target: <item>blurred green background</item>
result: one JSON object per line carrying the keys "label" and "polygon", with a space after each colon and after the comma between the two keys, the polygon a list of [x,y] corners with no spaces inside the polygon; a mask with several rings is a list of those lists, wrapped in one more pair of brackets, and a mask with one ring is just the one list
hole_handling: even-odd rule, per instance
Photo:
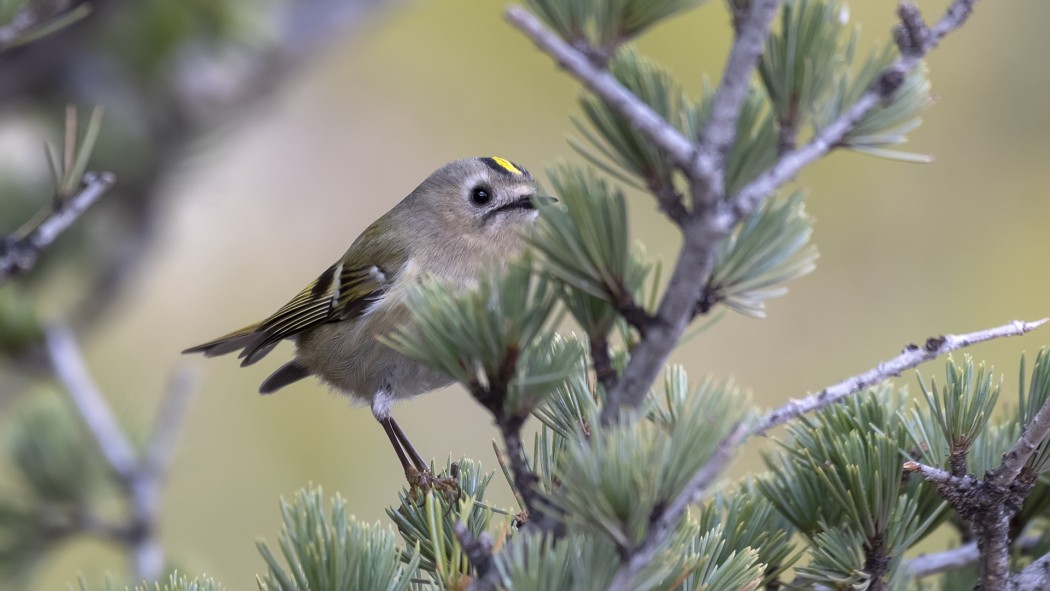
{"label": "blurred green background", "polygon": [[[261,537],[274,541],[280,524],[276,500],[312,481],[346,497],[359,518],[378,520],[402,483],[402,472],[372,415],[310,379],[264,399],[256,394],[257,384],[282,362],[290,344],[246,371],[232,359],[181,358],[179,350],[267,316],[336,259],[362,230],[443,162],[470,155],[500,155],[525,165],[539,178],[551,162],[578,158],[565,143],[579,87],[501,19],[503,0],[398,1],[369,14],[365,24],[296,65],[279,86],[214,127],[168,170],[149,255],[102,321],[81,335],[97,380],[128,425],[148,425],[173,367],[190,363],[203,375],[181,436],[164,500],[162,537],[170,558],[192,572],[208,572],[232,589],[250,589],[263,564],[252,542]],[[771,302],[766,321],[730,315],[681,347],[673,357],[695,375],[731,376],[765,406],[773,406],[872,367],[910,343],[944,332],[963,332],[1050,314],[1050,269],[1048,263],[1050,128],[1050,39],[1042,30],[1050,17],[1050,4],[1042,2],[982,3],[971,21],[928,60],[937,101],[907,148],[936,157],[930,165],[904,164],[838,153],[804,172],[798,184],[812,189],[807,205],[818,221],[814,240],[822,253],[816,272],[790,286],[789,295]],[[394,413],[424,455],[476,458],[494,469],[492,423],[461,389],[453,387],[398,406]],[[704,75],[717,79],[729,42],[728,16],[721,3],[713,2],[646,33],[640,49],[672,69],[695,96]],[[67,545],[38,580],[40,589],[61,589],[81,571],[91,580],[126,569],[121,554],[99,543]],[[634,236],[669,264],[678,240],[646,196],[636,194],[630,204]],[[1050,343],[1050,328],[1025,337],[978,346],[971,352],[1007,374],[1005,400],[1012,401],[1019,354]],[[897,2],[858,1],[851,4],[853,22],[863,23],[863,48],[888,40]],[[737,475],[760,466],[753,449],[732,470]],[[938,15],[946,2],[918,2],[928,19]],[[506,484],[497,478],[496,501],[511,502]],[[925,375],[944,373],[940,362],[922,368]],[[35,161],[4,149],[5,161]]]}

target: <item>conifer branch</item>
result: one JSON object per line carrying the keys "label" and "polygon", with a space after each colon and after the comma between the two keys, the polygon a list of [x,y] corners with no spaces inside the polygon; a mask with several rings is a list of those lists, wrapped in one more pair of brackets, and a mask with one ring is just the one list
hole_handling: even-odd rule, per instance
{"label": "conifer branch", "polygon": [[74,5],[71,1],[61,0],[50,2],[33,1],[25,3],[10,19],[7,23],[0,25],[0,53],[36,40],[66,27],[84,18],[92,12],[92,3],[85,2]]}
{"label": "conifer branch", "polygon": [[884,71],[870,90],[804,146],[783,155],[773,167],[758,176],[728,201],[724,199],[724,150],[731,145],[736,119],[746,95],[749,79],[764,45],[771,19],[779,4],[776,0],[749,3],[749,12],[736,22],[737,36],[712,108],[712,114],[696,144],[619,83],[606,69],[544,27],[538,19],[520,7],[509,7],[505,13],[508,20],[558,63],[668,155],[669,159],[690,179],[694,207],[689,217],[679,223],[686,238],[658,312],[635,350],[616,388],[610,392],[601,419],[607,423],[619,414],[621,407],[637,408],[653,380],[696,311],[696,303],[712,273],[714,247],[731,232],[734,226],[758,207],[765,198],[805,167],[837,146],[864,116],[903,85],[909,71],[948,33],[964,24],[974,0],[956,0],[929,34],[919,34],[915,14],[906,7],[899,12],[904,23],[899,29],[913,33],[898,35],[902,56]]}
{"label": "conifer branch", "polygon": [[725,197],[725,159],[735,139],[738,118],[750,87],[751,78],[764,48],[772,20],[780,4],[779,0],[752,0],[748,5],[749,11],[736,27],[736,37],[732,45],[722,77],[711,104],[710,112],[699,139],[699,152],[696,165],[686,173],[694,183],[692,192],[694,211],[703,213]]}
{"label": "conifer branch", "polygon": [[908,344],[901,354],[863,373],[853,376],[803,399],[791,401],[766,415],[756,424],[753,434],[762,434],[773,428],[804,414],[829,406],[859,391],[884,381],[920,364],[955,350],[997,338],[1022,335],[1043,325],[1050,319],[1044,318],[1033,322],[1016,321],[994,328],[958,335],[944,335],[927,339],[923,346]]}
{"label": "conifer branch", "polygon": [[505,18],[532,41],[537,47],[552,57],[558,65],[569,72],[615,111],[629,120],[656,145],[665,152],[674,163],[684,171],[693,171],[696,163],[696,147],[693,142],[627,89],[606,69],[596,64],[585,54],[545,27],[539,19],[522,7],[510,6],[505,11]]}
{"label": "conifer branch", "polygon": [[908,461],[903,464],[902,468],[906,472],[918,474],[928,481],[943,487],[949,487],[956,490],[972,490],[977,488],[980,484],[979,480],[969,475],[957,476],[939,468],[914,461]]}
{"label": "conifer branch", "polygon": [[621,568],[617,571],[607,591],[629,591],[637,587],[636,578],[653,559],[661,544],[665,542],[680,522],[688,507],[698,501],[701,495],[717,478],[723,471],[731,459],[737,447],[747,438],[748,430],[745,422],[740,422],[719,444],[709,460],[693,477],[677,497],[662,510],[653,515],[648,533],[643,541],[633,548],[626,549],[626,555]]}
{"label": "conifer branch", "polygon": [[[988,479],[1006,487],[1017,480],[1034,452],[1050,433],[1050,399],[1048,399],[1028,424],[1024,426],[1024,431],[1012,449],[1005,455],[999,468]],[[1028,478],[1034,481],[1035,475],[1029,474]]]}
{"label": "conifer branch", "polygon": [[908,561],[905,568],[912,578],[921,578],[964,567],[975,562],[979,559],[979,552],[976,542],[970,542],[942,552],[921,555]]}
{"label": "conifer branch", "polygon": [[143,460],[145,469],[155,474],[163,474],[167,472],[171,462],[178,434],[189,409],[192,397],[196,390],[197,380],[197,373],[186,368],[179,368],[172,375],[156,415],[153,431]]}
{"label": "conifer branch", "polygon": [[[903,467],[906,472],[918,473],[926,480],[935,483],[940,494],[972,527],[977,538],[978,554],[981,565],[981,586],[985,589],[1000,589],[1010,578],[1009,570],[1011,521],[1031,492],[1038,474],[1026,467],[1029,459],[1050,432],[1050,401],[1046,401],[1024,429],[1023,433],[996,470],[988,472],[983,481],[968,475],[957,476],[940,469],[912,461],[906,462]],[[1012,579],[1010,589],[1043,588],[1050,579],[1050,555],[1045,555],[1034,563],[1041,566],[1027,568]]]}
{"label": "conifer branch", "polygon": [[1050,554],[1046,554],[1041,557],[1010,578],[1007,588],[1011,591],[1042,591],[1050,587]]}
{"label": "conifer branch", "polygon": [[[980,551],[975,540],[941,552],[920,555],[907,561],[905,567],[910,576],[914,578],[922,578],[961,568],[977,562],[980,557]],[[1015,546],[1022,551],[1029,551],[1036,547],[1041,539],[1037,536],[1025,536],[1016,541]]]}
{"label": "conifer branch", "polygon": [[113,186],[116,180],[115,176],[110,172],[97,173],[89,172],[84,175],[81,190],[67,199],[57,200],[55,204],[39,214],[41,220],[18,232],[7,236],[0,237],[0,287],[12,277],[28,271],[34,267],[43,250],[48,247],[64,232],[92,205]]}
{"label": "conifer branch", "polygon": [[959,514],[966,521],[972,525],[980,550],[981,572],[981,589],[1001,589],[1009,577],[1009,522],[1031,490],[1031,486],[1021,487],[1003,487],[989,479],[982,481],[968,475],[960,477],[954,476],[943,470],[909,460],[902,465],[906,472],[918,473],[925,479],[936,484],[938,492]]}
{"label": "conifer branch", "polygon": [[915,6],[907,2],[901,4],[897,12],[901,20],[896,37],[901,56],[882,72],[870,89],[834,121],[817,132],[807,144],[784,154],[774,166],[743,187],[732,199],[734,217],[740,217],[751,211],[768,195],[797,175],[801,170],[825,155],[837,146],[865,115],[900,88],[907,76],[931,50],[937,47],[943,37],[963,25],[972,11],[975,0],[954,0],[938,23],[931,29],[927,29]]}
{"label": "conifer branch", "polygon": [[176,433],[187,408],[193,382],[185,372],[176,373],[162,403],[153,436],[145,453],[138,452],[127,436],[92,378],[71,330],[63,326],[53,326],[46,331],[46,348],[56,375],[65,387],[106,462],[120,484],[130,505],[130,514],[125,525],[109,527],[109,532],[120,532],[119,541],[127,545],[133,554],[133,580],[156,580],[164,569],[164,553],[156,532],[162,488],[172,454]]}
{"label": "conifer branch", "polygon": [[67,327],[55,326],[46,331],[46,343],[49,357],[56,375],[66,389],[110,468],[121,482],[128,483],[133,479],[137,463],[137,453],[118,422],[111,409],[92,378],[71,331]]}
{"label": "conifer branch", "polygon": [[700,227],[704,221],[693,218],[684,229],[684,244],[678,254],[678,259],[656,315],[639,344],[632,350],[630,359],[615,389],[609,392],[601,416],[603,423],[608,423],[619,415],[621,408],[636,408],[640,405],[667,358],[692,319],[698,297],[704,284],[711,275],[714,264],[712,233]]}
{"label": "conifer branch", "polygon": [[[478,537],[473,535],[464,521],[460,520],[454,524],[454,533],[468,559],[475,570],[479,580],[490,580],[490,572],[494,572],[492,551],[493,543],[492,537],[485,533]],[[474,584],[475,591],[479,591],[478,586]]]}

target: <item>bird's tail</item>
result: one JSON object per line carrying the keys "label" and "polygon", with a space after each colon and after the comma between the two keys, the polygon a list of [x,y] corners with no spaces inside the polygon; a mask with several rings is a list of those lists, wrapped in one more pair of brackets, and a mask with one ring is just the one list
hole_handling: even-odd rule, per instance
{"label": "bird's tail", "polygon": [[214,357],[241,350],[253,343],[259,337],[258,328],[260,323],[255,323],[210,341],[184,350],[182,354],[203,353],[205,357]]}

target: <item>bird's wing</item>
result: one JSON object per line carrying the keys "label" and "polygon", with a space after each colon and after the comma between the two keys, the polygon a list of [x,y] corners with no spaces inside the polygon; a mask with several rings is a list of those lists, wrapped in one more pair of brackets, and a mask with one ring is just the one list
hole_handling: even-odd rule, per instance
{"label": "bird's wing", "polygon": [[[280,341],[323,323],[348,320],[358,317],[366,311],[370,305],[380,300],[396,280],[407,258],[406,252],[396,245],[386,244],[388,248],[380,249],[380,241],[375,239],[374,228],[369,228],[340,261],[330,267],[291,300],[267,319],[204,344],[188,349],[183,353],[203,352],[208,357],[241,350],[242,365],[250,365],[265,356]],[[374,261],[381,258],[385,264],[351,265],[341,261]],[[368,256],[381,252],[384,256]]]}
{"label": "bird's wing", "polygon": [[349,268],[338,262],[328,269],[290,301],[255,328],[256,338],[246,344],[240,355],[243,359],[242,365],[248,365],[260,359],[281,340],[294,336],[310,328],[324,323],[352,319],[361,315],[372,304],[381,299],[391,284],[398,269],[387,269],[377,265]]}

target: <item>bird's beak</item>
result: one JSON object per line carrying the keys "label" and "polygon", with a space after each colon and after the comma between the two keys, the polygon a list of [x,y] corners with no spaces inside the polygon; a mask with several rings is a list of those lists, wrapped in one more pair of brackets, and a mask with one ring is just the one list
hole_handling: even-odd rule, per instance
{"label": "bird's beak", "polygon": [[531,201],[532,206],[535,208],[541,204],[548,205],[556,203],[560,200],[552,196],[542,195],[532,195],[528,197]]}

